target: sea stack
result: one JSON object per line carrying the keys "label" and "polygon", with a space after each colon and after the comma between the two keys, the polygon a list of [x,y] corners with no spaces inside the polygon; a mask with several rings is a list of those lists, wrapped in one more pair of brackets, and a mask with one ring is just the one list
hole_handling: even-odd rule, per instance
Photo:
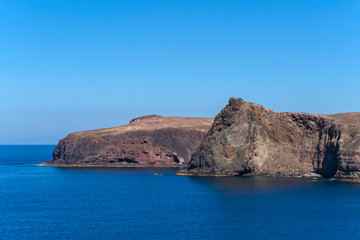
{"label": "sea stack", "polygon": [[170,167],[187,166],[192,152],[196,150],[203,140],[213,122],[212,118],[169,117],[155,115],[150,115],[131,120],[129,125],[72,133],[60,140],[53,153],[53,161],[42,163],[43,165],[62,166],[114,166],[118,167],[133,166],[148,167],[152,166],[157,167]]}
{"label": "sea stack", "polygon": [[180,171],[177,175],[214,176],[239,176],[243,175],[262,176],[313,176],[320,175],[326,178],[360,178],[360,113],[345,113],[330,115],[282,112],[272,111],[262,106],[239,99],[231,98],[228,104],[216,117],[213,124],[204,141],[193,155],[186,171]]}

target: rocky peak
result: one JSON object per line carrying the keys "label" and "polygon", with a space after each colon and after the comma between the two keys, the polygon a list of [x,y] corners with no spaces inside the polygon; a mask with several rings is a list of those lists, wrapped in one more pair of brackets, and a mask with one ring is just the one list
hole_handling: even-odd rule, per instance
{"label": "rocky peak", "polygon": [[360,136],[360,129],[355,127],[360,121],[360,115],[351,114],[351,124],[348,116],[340,115],[327,115],[300,113],[278,112],[270,110],[260,105],[247,102],[241,99],[230,98],[229,102],[216,117],[213,124],[204,141],[193,155],[190,161],[188,171],[179,174],[196,175],[245,175],[298,176],[309,174],[318,174],[328,178],[332,177],[355,178],[360,176]]}

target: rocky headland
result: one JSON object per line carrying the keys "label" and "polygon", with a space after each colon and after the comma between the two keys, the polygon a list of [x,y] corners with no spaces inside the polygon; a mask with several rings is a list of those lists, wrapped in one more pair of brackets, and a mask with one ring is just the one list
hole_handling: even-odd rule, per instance
{"label": "rocky headland", "polygon": [[228,105],[216,116],[215,120],[204,141],[192,156],[187,170],[178,172],[178,175],[209,176],[240,176],[244,175],[261,176],[321,176],[326,178],[355,179],[360,178],[360,113],[345,113],[330,115],[309,114],[305,113],[275,112],[260,105],[247,102],[240,99],[231,98]]}
{"label": "rocky headland", "polygon": [[60,140],[53,153],[53,161],[41,163],[41,165],[62,166],[113,166],[120,167],[131,166],[148,167],[152,166],[157,167],[170,167],[187,166],[190,159],[191,155],[198,147],[204,139],[213,122],[212,118],[169,117],[153,115],[132,119],[129,125],[72,133]]}

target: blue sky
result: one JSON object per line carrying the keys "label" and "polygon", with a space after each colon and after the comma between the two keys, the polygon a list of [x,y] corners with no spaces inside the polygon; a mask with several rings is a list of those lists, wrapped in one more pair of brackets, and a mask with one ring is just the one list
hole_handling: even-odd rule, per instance
{"label": "blue sky", "polygon": [[147,114],[159,114],[169,116],[183,116],[214,117],[226,104],[230,97],[240,97],[278,111],[296,111],[316,113],[331,113],[360,111],[360,1],[307,0],[197,1],[167,1],[71,0],[20,0],[16,1],[0,0],[0,144],[56,144],[58,140],[71,132],[126,124],[130,119]]}

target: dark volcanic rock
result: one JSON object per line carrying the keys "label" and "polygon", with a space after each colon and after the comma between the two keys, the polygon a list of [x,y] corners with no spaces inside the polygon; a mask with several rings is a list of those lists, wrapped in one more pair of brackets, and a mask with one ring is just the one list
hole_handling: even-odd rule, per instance
{"label": "dark volcanic rock", "polygon": [[243,175],[295,176],[311,175],[318,174],[327,178],[335,177],[346,178],[358,178],[360,169],[360,113],[349,113],[330,115],[321,115],[301,113],[276,112],[259,105],[247,102],[240,99],[231,98],[228,105],[216,116],[212,127],[209,131],[204,142],[200,146],[198,150],[193,154],[187,171],[178,172],[178,175],[224,175],[228,176]]}
{"label": "dark volcanic rock", "polygon": [[70,134],[59,142],[53,153],[53,161],[45,163],[43,165],[102,166],[180,166],[188,163],[192,152],[195,151],[203,140],[214,119],[206,118],[165,117],[163,116],[151,115],[131,120],[129,125],[97,130],[78,132]]}

